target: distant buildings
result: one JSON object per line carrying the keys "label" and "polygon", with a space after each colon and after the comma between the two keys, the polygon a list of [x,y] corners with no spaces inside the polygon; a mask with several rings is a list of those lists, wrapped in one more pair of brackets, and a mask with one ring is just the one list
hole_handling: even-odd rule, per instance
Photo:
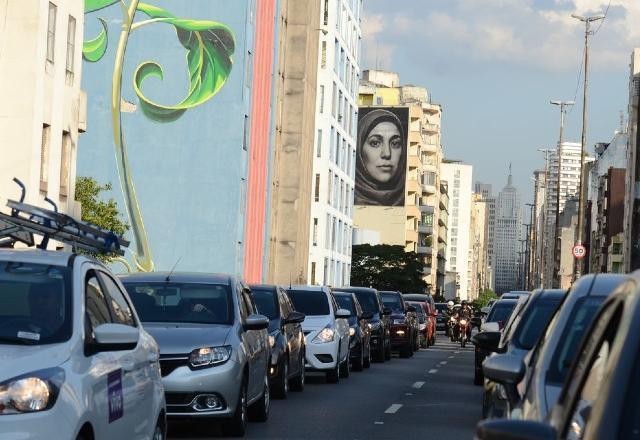
{"label": "distant buildings", "polygon": [[522,201],[517,189],[513,186],[512,175],[509,173],[507,184],[498,195],[496,206],[495,241],[494,247],[495,251],[495,292],[500,293],[519,289],[519,268],[521,261],[523,248],[521,248],[519,240],[522,236]]}
{"label": "distant buildings", "polygon": [[640,144],[637,139],[640,128],[640,48],[635,48],[632,53],[630,66],[629,89],[628,128],[629,140],[626,173],[626,189],[624,223],[625,236],[624,251],[625,271],[632,271],[640,269]]}

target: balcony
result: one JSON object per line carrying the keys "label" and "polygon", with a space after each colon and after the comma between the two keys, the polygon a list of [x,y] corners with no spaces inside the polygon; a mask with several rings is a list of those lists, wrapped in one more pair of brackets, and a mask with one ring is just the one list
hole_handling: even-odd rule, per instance
{"label": "balcony", "polygon": [[412,242],[418,242],[418,231],[411,229],[407,229],[405,235],[405,240],[407,243]]}
{"label": "balcony", "polygon": [[439,216],[438,221],[438,222],[440,226],[444,226],[446,227],[448,223],[448,214],[446,211],[442,211]]}
{"label": "balcony", "polygon": [[417,155],[409,154],[408,157],[408,162],[409,168],[418,168],[422,166],[423,165],[420,160],[420,159]]}
{"label": "balcony", "polygon": [[441,110],[441,106],[437,104],[429,103],[425,103],[422,105],[424,113],[432,114],[436,114],[440,112]]}
{"label": "balcony", "polygon": [[423,275],[428,276],[430,276],[432,273],[432,267],[430,266],[423,266]]}
{"label": "balcony", "polygon": [[421,211],[418,206],[411,204],[407,204],[406,207],[406,215],[407,217],[420,218],[421,216]]}
{"label": "balcony", "polygon": [[423,140],[421,135],[419,132],[415,131],[410,131],[409,134],[409,143],[411,144],[415,144],[422,143]]}
{"label": "balcony", "polygon": [[422,203],[419,207],[420,212],[422,213],[426,213],[433,214],[434,212],[435,211],[433,206],[427,205],[422,205]]}
{"label": "balcony", "polygon": [[444,210],[448,210],[449,202],[450,201],[449,196],[447,193],[442,193],[441,191],[440,202],[439,200],[440,208]]}
{"label": "balcony", "polygon": [[430,246],[418,246],[417,249],[417,253],[420,254],[427,255],[431,255],[433,252],[433,248]]}
{"label": "balcony", "polygon": [[426,123],[428,124],[424,124],[423,127],[424,131],[428,133],[439,133],[440,129],[440,126],[436,124]]}
{"label": "balcony", "polygon": [[434,194],[436,193],[436,189],[435,185],[423,183],[422,186],[422,191],[427,194]]}
{"label": "balcony", "polygon": [[406,189],[408,192],[412,192],[416,193],[421,191],[421,188],[419,184],[418,180],[410,178],[407,181],[407,185]]}
{"label": "balcony", "polygon": [[433,227],[434,226],[421,223],[419,223],[418,228],[418,232],[426,234],[433,234]]}

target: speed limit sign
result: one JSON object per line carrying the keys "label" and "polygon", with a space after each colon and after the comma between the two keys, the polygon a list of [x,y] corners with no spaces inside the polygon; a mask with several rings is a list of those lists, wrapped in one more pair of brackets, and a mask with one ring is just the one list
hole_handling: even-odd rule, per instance
{"label": "speed limit sign", "polygon": [[576,244],[572,249],[572,252],[573,256],[577,259],[581,259],[585,257],[586,255],[586,247],[580,244]]}

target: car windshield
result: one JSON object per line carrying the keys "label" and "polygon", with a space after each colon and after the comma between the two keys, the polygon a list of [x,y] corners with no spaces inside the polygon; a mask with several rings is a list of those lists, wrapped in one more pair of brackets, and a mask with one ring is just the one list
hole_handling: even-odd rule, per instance
{"label": "car windshield", "polygon": [[417,316],[418,314],[419,323],[422,323],[421,324],[426,322],[426,313],[421,304],[417,302],[410,302],[407,304],[414,306],[416,310]]}
{"label": "car windshield", "polygon": [[71,337],[72,329],[72,314],[71,269],[66,267],[27,263],[0,261],[0,344],[33,344],[37,345],[58,343],[66,341]]}
{"label": "car windshield", "polygon": [[509,318],[513,310],[516,303],[515,301],[507,303],[507,302],[495,304],[487,317],[486,322],[506,322]]}
{"label": "car windshield", "polygon": [[435,308],[436,306],[436,310],[442,313],[443,312],[447,310],[447,304],[440,303],[436,303]]}
{"label": "car windshield", "polygon": [[379,306],[375,292],[356,292],[355,294],[358,300],[363,311],[374,313],[379,313]]}
{"label": "car windshield", "polygon": [[404,310],[401,299],[399,295],[393,294],[381,294],[384,306],[392,310],[392,312],[404,313]]}
{"label": "car windshield", "polygon": [[335,298],[337,303],[339,307],[340,308],[348,310],[351,314],[353,317],[357,314],[355,306],[355,304],[352,297],[348,295],[335,295]]}
{"label": "car windshield", "polygon": [[531,350],[538,340],[561,302],[561,298],[549,299],[540,300],[531,306],[518,326],[514,339],[514,344],[518,347],[527,350]]}
{"label": "car windshield", "polygon": [[230,289],[228,285],[212,284],[186,283],[168,282],[134,283],[125,281],[124,284],[134,304],[140,318],[144,322],[194,323],[231,325],[234,318],[233,301]]}
{"label": "car windshield", "polygon": [[277,319],[279,316],[279,308],[277,300],[275,291],[258,289],[251,289],[251,292],[257,307],[259,313],[265,316],[271,320]]}
{"label": "car windshield", "polygon": [[288,294],[294,306],[295,310],[303,313],[308,316],[322,316],[329,315],[329,304],[326,293],[322,291],[292,290],[287,290]]}
{"label": "car windshield", "polygon": [[602,296],[591,296],[582,298],[576,302],[567,322],[562,335],[554,352],[553,358],[549,369],[547,373],[547,381],[558,384],[564,383],[566,375],[574,360],[577,349],[585,332],[590,325],[598,309],[606,297]]}

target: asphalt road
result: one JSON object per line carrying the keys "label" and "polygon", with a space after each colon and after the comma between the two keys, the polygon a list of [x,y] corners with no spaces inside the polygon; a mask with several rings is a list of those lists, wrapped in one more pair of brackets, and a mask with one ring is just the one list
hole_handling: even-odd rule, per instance
{"label": "asphalt road", "polygon": [[[481,387],[473,386],[473,345],[461,350],[459,345],[448,342],[440,333],[436,345],[416,353],[410,359],[401,359],[394,355],[393,359],[383,364],[374,363],[371,368],[360,373],[352,372],[348,379],[341,379],[338,384],[327,384],[323,376],[308,375],[305,390],[301,393],[291,392],[286,400],[273,400],[268,423],[250,423],[246,438],[275,439],[401,439],[419,435],[421,439],[456,440],[473,438],[474,428],[481,415]],[[204,424],[193,426],[190,422],[170,425],[169,439],[192,439],[221,438],[217,427]]]}

